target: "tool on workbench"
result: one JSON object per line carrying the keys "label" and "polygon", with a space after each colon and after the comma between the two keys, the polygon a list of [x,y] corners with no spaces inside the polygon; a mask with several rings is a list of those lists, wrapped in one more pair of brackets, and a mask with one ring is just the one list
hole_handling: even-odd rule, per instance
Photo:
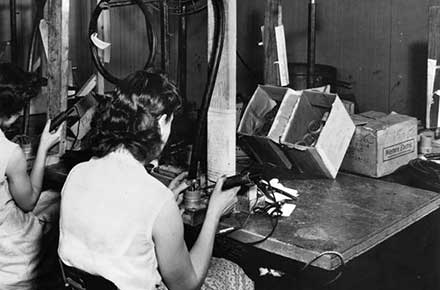
{"label": "tool on workbench", "polygon": [[[222,190],[227,190],[239,186],[243,188],[238,192],[238,203],[235,208],[235,210],[246,212],[251,214],[255,208],[264,209],[277,209],[277,213],[282,214],[282,206],[286,203],[293,203],[298,199],[298,194],[296,190],[283,186],[277,178],[266,181],[259,172],[245,172],[226,178],[223,184]],[[193,184],[184,194],[184,200],[183,205],[184,209],[183,218],[186,224],[195,226],[203,222],[211,191],[215,184],[206,187],[202,187],[198,184]],[[283,196],[283,198],[276,198],[275,195]]]}
{"label": "tool on workbench", "polygon": [[[208,186],[202,187],[200,182],[194,182],[184,193],[184,197],[183,204],[184,212],[182,216],[185,223],[193,226],[201,224],[203,222],[205,213],[208,203],[210,194],[215,186],[214,184]],[[260,179],[259,174],[246,172],[240,174],[234,175],[226,178],[222,186],[222,190],[227,190],[235,187],[242,186],[249,186],[253,185]]]}

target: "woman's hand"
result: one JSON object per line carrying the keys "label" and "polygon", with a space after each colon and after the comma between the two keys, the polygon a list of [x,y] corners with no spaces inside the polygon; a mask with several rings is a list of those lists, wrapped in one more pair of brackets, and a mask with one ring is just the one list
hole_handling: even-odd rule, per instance
{"label": "woman's hand", "polygon": [[51,121],[49,118],[46,123],[40,139],[39,149],[43,150],[47,152],[54,145],[59,142],[61,134],[62,126],[58,126],[60,127],[53,133],[49,132]]}
{"label": "woman's hand", "polygon": [[193,182],[189,182],[186,178],[188,176],[188,172],[182,172],[176,177],[172,180],[168,186],[168,187],[174,194],[177,204],[180,205],[183,200],[183,191],[187,189],[192,183]]}
{"label": "woman's hand", "polygon": [[236,195],[240,187],[235,187],[231,189],[222,191],[222,187],[224,182],[227,177],[223,176],[218,179],[218,180],[212,193],[209,201],[208,212],[212,213],[219,219],[223,214],[228,212],[237,201]]}

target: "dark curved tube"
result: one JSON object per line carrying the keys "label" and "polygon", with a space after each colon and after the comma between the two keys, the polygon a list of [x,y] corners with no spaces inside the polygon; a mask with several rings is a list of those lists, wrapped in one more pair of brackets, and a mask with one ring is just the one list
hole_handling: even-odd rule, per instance
{"label": "dark curved tube", "polygon": [[196,179],[201,155],[204,133],[204,129],[206,125],[207,115],[211,101],[219,66],[223,47],[225,31],[225,13],[223,0],[212,0],[214,15],[214,29],[212,53],[209,60],[208,67],[208,80],[205,89],[204,97],[202,101],[201,109],[198,117],[196,137],[193,145],[188,177],[190,179]]}
{"label": "dark curved tube", "polygon": [[[110,0],[101,0],[93,12],[90,20],[88,38],[89,36],[89,46],[94,64],[103,77],[113,84],[119,83],[120,79],[113,75],[105,68],[100,59],[98,55],[98,50],[91,40],[91,35],[97,31],[97,24],[99,16],[103,9],[102,4],[105,3],[109,4]],[[156,49],[156,39],[151,22],[149,21],[147,8],[142,0],[131,0],[136,3],[141,10],[144,15],[145,19],[148,41],[149,39],[149,56],[144,67],[145,70],[153,63],[155,55]]]}

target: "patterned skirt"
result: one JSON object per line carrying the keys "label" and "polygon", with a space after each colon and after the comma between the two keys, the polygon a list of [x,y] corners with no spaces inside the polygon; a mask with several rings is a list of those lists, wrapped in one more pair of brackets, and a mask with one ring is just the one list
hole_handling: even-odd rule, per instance
{"label": "patterned skirt", "polygon": [[[228,260],[221,258],[217,258],[213,257],[211,260],[207,275],[203,284],[200,290],[228,290],[232,289],[239,290],[254,290],[254,283],[245,273],[238,265]],[[162,282],[161,285],[156,288],[159,290],[168,290],[166,286]]]}

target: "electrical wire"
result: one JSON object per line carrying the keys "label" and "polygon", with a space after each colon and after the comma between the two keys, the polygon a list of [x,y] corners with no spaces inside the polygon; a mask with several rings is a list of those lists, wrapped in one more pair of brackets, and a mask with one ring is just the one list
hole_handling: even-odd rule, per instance
{"label": "electrical wire", "polygon": [[249,245],[255,245],[261,243],[265,241],[272,236],[276,229],[278,225],[279,218],[282,214],[282,206],[285,202],[277,202],[273,191],[269,187],[261,183],[257,184],[259,190],[262,192],[264,196],[268,197],[272,202],[262,207],[257,205],[252,211],[256,214],[261,214],[270,218],[272,226],[271,231],[267,235],[260,239],[255,241],[249,242],[244,242],[244,244]]}
{"label": "electrical wire", "polygon": [[273,201],[264,206],[256,206],[256,203],[249,212],[245,220],[239,227],[235,227],[226,233],[224,234],[226,235],[239,229],[244,228],[249,218],[252,213],[256,214],[260,214],[269,217],[271,221],[272,227],[270,232],[262,238],[258,240],[249,242],[242,242],[242,244],[247,245],[256,245],[261,243],[265,241],[271,237],[275,231],[278,225],[279,218],[282,214],[282,207],[285,201],[278,201],[277,203],[274,193],[270,188],[271,187],[261,183],[257,183],[257,190],[263,194],[256,198],[259,199],[262,195],[267,197]]}
{"label": "electrical wire", "polygon": [[339,258],[340,262],[340,265],[335,269],[340,269],[337,275],[332,279],[324,284],[323,286],[327,286],[333,283],[342,276],[343,270],[345,266],[345,262],[342,254],[336,251],[324,251],[319,254],[307,263],[301,270],[301,273],[315,262],[324,256],[329,255],[335,256]]}
{"label": "electrical wire", "polygon": [[[175,3],[173,2],[168,2],[168,9],[170,14],[180,16],[187,16],[195,14],[201,12],[207,8],[207,4],[202,4],[197,6],[196,2],[200,3],[201,1],[177,1],[181,3]],[[135,5],[131,0],[129,1],[118,1],[110,2],[108,6],[111,8],[118,7],[123,7]],[[160,8],[158,4],[161,0],[143,0],[142,3],[144,4],[148,4],[154,9],[159,12]],[[187,8],[185,12],[181,12],[183,6],[186,6]],[[193,8],[188,8],[188,6]]]}
{"label": "electrical wire", "polygon": [[[191,0],[187,1],[183,0],[179,0],[177,1],[169,1],[168,3],[169,9],[169,13],[173,15],[182,16],[187,16],[195,14],[200,12],[206,9],[207,8],[207,4],[201,3],[203,4],[196,4],[204,1],[196,0],[197,1]],[[160,7],[154,3],[152,5],[155,9],[159,11]],[[182,11],[182,7],[185,6],[187,11],[183,12]]]}
{"label": "electrical wire", "polygon": [[[89,24],[89,30],[88,34],[89,42],[89,46],[94,64],[103,77],[113,84],[119,84],[120,79],[109,72],[105,67],[100,58],[98,54],[98,49],[91,40],[91,36],[98,31],[97,25],[99,16],[104,9],[108,9],[110,0],[101,0],[94,10],[91,17]],[[149,49],[149,54],[146,62],[143,69],[146,69],[153,64],[156,51],[156,44],[157,42],[152,23],[150,22],[148,14],[148,10],[146,6],[142,0],[133,0],[138,6],[141,10],[144,16],[146,26]]]}
{"label": "electrical wire", "polygon": [[206,86],[203,100],[197,122],[196,135],[193,147],[188,177],[190,179],[196,179],[198,174],[199,164],[202,151],[202,146],[204,134],[203,134],[206,123],[208,110],[210,105],[221,58],[225,35],[225,12],[223,4],[223,0],[212,0],[214,16],[214,22],[213,45],[212,53],[209,60],[208,67],[208,81]]}

